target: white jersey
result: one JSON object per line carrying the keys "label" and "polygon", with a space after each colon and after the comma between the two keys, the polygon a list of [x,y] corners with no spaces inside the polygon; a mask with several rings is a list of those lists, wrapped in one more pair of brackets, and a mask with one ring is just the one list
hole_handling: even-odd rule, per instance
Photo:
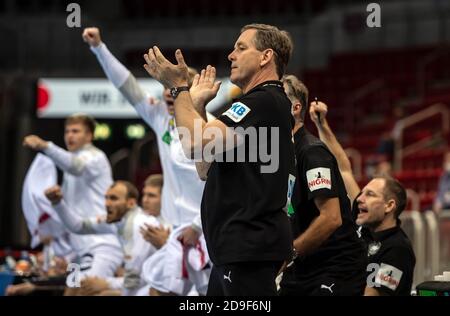
{"label": "white jersey", "polygon": [[162,200],[161,213],[164,219],[176,227],[187,224],[192,224],[201,231],[200,206],[204,187],[204,183],[198,176],[194,162],[186,157],[183,151],[176,127],[174,117],[169,114],[165,102],[159,102],[151,103],[150,98],[141,91],[131,73],[110,53],[104,43],[95,48],[91,48],[96,55],[106,74],[111,81],[125,96],[145,122],[153,129],[157,137],[160,159],[163,171],[164,181],[162,192]]}
{"label": "white jersey", "polygon": [[153,105],[149,105],[146,101],[135,106],[136,110],[143,119],[155,132],[157,139],[160,158],[164,176],[164,185],[162,191],[162,200],[161,213],[164,218],[175,227],[193,222],[195,218],[199,215],[201,202],[204,186],[204,182],[200,180],[196,170],[195,163],[186,157],[183,150],[174,121],[174,117],[168,113],[167,106],[163,101]]}
{"label": "white jersey", "polygon": [[181,226],[173,231],[166,243],[154,256],[150,257],[146,260],[142,269],[142,278],[155,289],[164,292],[169,292],[184,296],[188,294],[193,285],[200,294],[206,295],[207,288],[211,270],[211,266],[205,240],[203,234],[199,239],[195,247],[185,247],[177,240],[187,226]]}
{"label": "white jersey", "polygon": [[54,206],[60,217],[63,222],[71,232],[78,234],[113,234],[117,235],[121,243],[124,254],[124,260],[125,278],[118,278],[108,279],[111,283],[112,288],[117,288],[121,279],[124,290],[137,290],[145,284],[140,279],[142,265],[147,258],[157,251],[153,245],[145,240],[140,232],[140,228],[145,224],[156,227],[158,227],[162,224],[153,216],[146,214],[140,207],[136,207],[129,211],[116,223],[107,223],[105,217],[83,218],[78,216],[77,212],[68,209],[64,200],[62,202]]}
{"label": "white jersey", "polygon": [[[63,192],[68,208],[77,213],[77,215],[83,218],[102,216],[106,215],[104,204],[104,196],[108,188],[112,183],[111,167],[106,156],[102,151],[90,144],[86,145],[78,151],[71,153],[49,142],[48,148],[44,150],[45,154],[52,159],[57,166],[64,171],[64,176],[62,188]],[[84,235],[70,234],[70,242],[76,253],[80,256],[89,252],[100,246],[106,246],[113,247],[117,249],[121,248],[118,240],[115,235]]]}

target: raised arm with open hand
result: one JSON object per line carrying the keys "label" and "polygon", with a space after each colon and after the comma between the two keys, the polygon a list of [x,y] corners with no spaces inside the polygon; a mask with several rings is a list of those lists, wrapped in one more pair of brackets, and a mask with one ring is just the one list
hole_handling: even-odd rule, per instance
{"label": "raised arm with open hand", "polygon": [[177,64],[175,65],[166,59],[157,46],[152,46],[154,47],[149,49],[148,54],[144,54],[144,58],[146,62],[144,65],[145,70],[155,79],[161,83],[166,87],[170,88],[175,87],[188,86],[188,67],[185,62],[182,54],[181,50],[177,49],[175,53]]}

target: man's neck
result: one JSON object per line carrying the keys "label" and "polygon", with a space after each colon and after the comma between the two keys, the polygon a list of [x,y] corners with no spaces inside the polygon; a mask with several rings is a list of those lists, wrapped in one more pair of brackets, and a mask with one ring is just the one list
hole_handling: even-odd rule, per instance
{"label": "man's neck", "polygon": [[279,80],[279,78],[277,74],[272,71],[268,70],[261,70],[253,76],[251,80],[245,85],[242,88],[243,93],[245,94],[252,89],[257,86],[264,82],[269,81],[275,81]]}
{"label": "man's neck", "polygon": [[299,129],[300,129],[304,126],[303,122],[299,121],[296,121],[292,131],[293,136]]}
{"label": "man's neck", "polygon": [[91,143],[93,142],[88,142],[73,150],[70,151],[75,153],[93,144]]}
{"label": "man's neck", "polygon": [[160,211],[155,211],[145,210],[144,208],[144,213],[146,213],[148,215],[156,217],[156,218],[160,216]]}
{"label": "man's neck", "polygon": [[372,229],[374,233],[386,230],[393,228],[397,226],[397,223],[395,219],[388,219],[390,220],[385,220],[383,221],[377,226]]}

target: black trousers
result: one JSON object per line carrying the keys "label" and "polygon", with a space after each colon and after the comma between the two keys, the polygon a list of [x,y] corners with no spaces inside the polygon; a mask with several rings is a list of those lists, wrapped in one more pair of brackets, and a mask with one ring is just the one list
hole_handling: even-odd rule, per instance
{"label": "black trousers", "polygon": [[278,272],[282,265],[282,261],[265,261],[261,262],[241,262],[217,266],[213,266],[208,286],[207,296],[277,296],[277,291],[275,281]]}
{"label": "black trousers", "polygon": [[314,276],[303,276],[296,274],[293,265],[283,273],[283,278],[280,284],[279,296],[360,296],[364,294],[364,290],[366,283],[366,276],[365,271],[358,269],[355,271],[346,273],[338,274],[333,271],[325,271]]}

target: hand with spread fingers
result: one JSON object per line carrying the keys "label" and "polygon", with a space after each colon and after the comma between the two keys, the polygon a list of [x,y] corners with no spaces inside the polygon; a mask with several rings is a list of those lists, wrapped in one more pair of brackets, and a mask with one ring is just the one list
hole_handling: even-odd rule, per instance
{"label": "hand with spread fingers", "polygon": [[193,103],[199,105],[203,107],[207,105],[217,94],[220,87],[221,83],[220,81],[215,81],[216,77],[216,68],[209,65],[208,64],[207,68],[202,70],[200,74],[195,75],[192,85],[190,89],[190,93]]}
{"label": "hand with spread fingers", "polygon": [[175,65],[168,61],[161,52],[158,47],[154,46],[155,47],[149,49],[148,54],[144,54],[144,58],[146,62],[144,65],[145,70],[155,79],[168,88],[179,87],[184,86],[188,86],[188,67],[185,62],[182,54],[181,50],[177,49],[175,53],[177,64]]}

